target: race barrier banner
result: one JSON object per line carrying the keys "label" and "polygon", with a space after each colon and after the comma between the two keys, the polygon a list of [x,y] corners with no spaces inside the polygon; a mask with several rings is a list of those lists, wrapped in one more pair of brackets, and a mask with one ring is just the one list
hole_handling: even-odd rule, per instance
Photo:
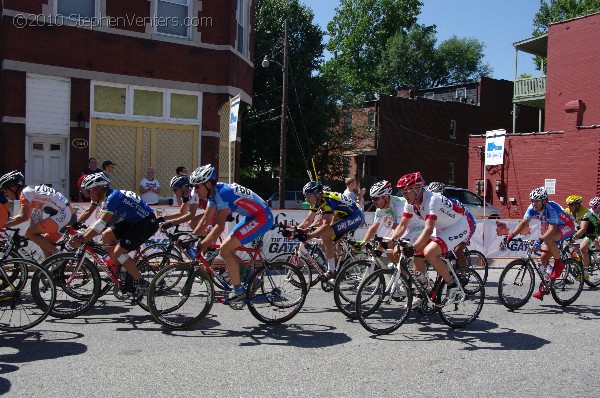
{"label": "race barrier banner", "polygon": [[[488,258],[518,258],[526,254],[522,239],[532,240],[540,238],[540,223],[537,219],[530,222],[530,227],[511,242],[505,251],[500,251],[500,244],[505,236],[521,221],[517,219],[476,219],[477,226],[469,247],[480,251]],[[300,243],[294,239],[284,237],[279,234],[277,224],[282,223],[289,225],[295,225],[303,221],[307,214],[307,210],[272,210],[275,222],[271,230],[265,234],[263,242],[263,254],[269,259],[281,253],[292,251]],[[374,212],[365,212],[365,223],[355,231],[354,238],[361,240],[373,222]],[[158,217],[175,213],[179,207],[164,205],[151,205]],[[223,239],[241,218],[237,214],[235,220],[227,223],[226,229],[222,236]],[[72,203],[78,215],[90,205],[87,203]],[[159,230],[152,239],[161,242],[167,242],[167,236]],[[12,214],[17,214],[19,210],[19,202],[14,202],[14,210]],[[35,251],[40,250],[31,242],[27,250]],[[190,230],[186,222],[180,226],[180,231]],[[20,227],[23,235],[27,223]],[[88,222],[96,217],[92,215]]]}

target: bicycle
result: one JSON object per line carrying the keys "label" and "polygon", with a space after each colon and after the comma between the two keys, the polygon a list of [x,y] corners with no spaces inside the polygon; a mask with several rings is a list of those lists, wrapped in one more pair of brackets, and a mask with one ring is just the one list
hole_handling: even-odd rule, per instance
{"label": "bicycle", "polygon": [[[520,240],[525,247],[526,254],[520,259],[515,260],[509,263],[502,272],[498,284],[498,293],[501,303],[506,307],[512,310],[517,309],[526,304],[533,294],[535,283],[535,275],[537,274],[541,281],[539,289],[543,294],[551,293],[552,297],[559,305],[564,306],[572,304],[579,296],[583,288],[582,267],[572,258],[563,259],[564,268],[560,276],[554,280],[546,280],[532,257],[536,250],[533,240]],[[502,243],[499,250],[506,250],[506,244]]]}
{"label": "bicycle", "polygon": [[[485,295],[485,289],[480,276],[473,269],[461,270],[460,276],[456,267],[449,265],[448,259],[444,259],[451,275],[461,292],[450,302],[447,297],[447,285],[439,274],[431,285],[426,287],[409,271],[408,266],[409,260],[412,255],[407,255],[404,250],[400,250],[401,255],[399,261],[390,267],[377,270],[365,278],[359,287],[356,298],[356,316],[363,327],[374,334],[388,334],[398,329],[408,318],[413,302],[413,286],[416,290],[415,295],[421,299],[420,311],[425,314],[437,313],[445,324],[453,328],[460,328],[465,327],[474,321],[480,313],[484,303]],[[402,239],[393,239],[392,242],[401,249],[410,247],[410,242]]]}
{"label": "bicycle", "polygon": [[489,270],[489,265],[487,259],[484,254],[477,250],[471,249],[469,248],[470,242],[467,242],[467,246],[464,251],[463,254],[467,261],[467,267],[477,272],[480,276],[485,286],[487,281]]}
{"label": "bicycle", "polygon": [[[211,309],[215,298],[213,278],[221,283],[227,292],[232,292],[233,288],[223,275],[215,271],[211,264],[216,254],[217,244],[211,244],[208,250],[208,258],[198,251],[193,261],[172,264],[160,270],[151,282],[148,291],[148,308],[153,318],[162,325],[168,328],[178,330],[190,328],[202,321]],[[284,262],[266,262],[261,250],[263,241],[262,237],[253,242],[252,248],[242,246],[236,249],[239,252],[248,253],[252,258],[243,262],[248,271],[241,281],[247,297],[243,300],[232,302],[225,297],[221,302],[235,309],[241,309],[247,305],[249,310],[256,319],[267,324],[279,324],[292,319],[302,308],[306,298],[307,288],[304,276],[294,265]]]}
{"label": "bicycle", "polygon": [[[19,229],[8,228],[4,230],[13,232],[12,236],[7,234],[0,257],[0,330],[13,332],[26,330],[39,324],[48,316],[54,304],[56,297],[56,289],[51,276],[47,271],[34,261],[17,257],[11,257],[11,249],[16,241],[20,243]],[[39,306],[40,302],[44,302],[44,306]]]}
{"label": "bicycle", "polygon": [[[588,250],[589,261],[588,272],[588,277],[584,279],[584,283],[588,285],[591,289],[600,286],[600,249],[596,248],[592,250],[591,246]],[[561,259],[569,258],[570,256],[581,264],[583,270],[580,247],[572,241],[569,240],[561,242]]]}

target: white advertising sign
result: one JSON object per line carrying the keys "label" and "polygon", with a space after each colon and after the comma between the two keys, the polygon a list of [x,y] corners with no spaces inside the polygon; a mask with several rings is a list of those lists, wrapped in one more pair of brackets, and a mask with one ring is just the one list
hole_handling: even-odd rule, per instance
{"label": "white advertising sign", "polygon": [[494,130],[486,132],[485,153],[485,166],[494,165],[498,165],[503,164],[505,139],[506,131],[504,130]]}
{"label": "white advertising sign", "polygon": [[240,94],[234,97],[230,101],[230,109],[229,132],[229,142],[235,142],[237,138],[237,132],[238,118],[240,99]]}

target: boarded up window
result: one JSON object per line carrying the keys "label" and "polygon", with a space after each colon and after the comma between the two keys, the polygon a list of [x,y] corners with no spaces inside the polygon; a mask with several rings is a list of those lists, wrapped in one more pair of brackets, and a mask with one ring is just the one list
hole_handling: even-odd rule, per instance
{"label": "boarded up window", "polygon": [[198,119],[198,97],[194,95],[190,95],[178,94],[173,93],[171,96],[170,111],[170,117],[180,119]]}
{"label": "boarded up window", "polygon": [[134,90],[133,107],[133,114],[136,115],[148,116],[163,117],[163,93],[158,91],[138,90]]}

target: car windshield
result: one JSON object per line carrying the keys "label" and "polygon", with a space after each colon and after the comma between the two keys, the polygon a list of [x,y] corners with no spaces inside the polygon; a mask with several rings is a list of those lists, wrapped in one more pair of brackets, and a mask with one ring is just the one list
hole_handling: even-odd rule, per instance
{"label": "car windshield", "polygon": [[482,206],[483,204],[483,199],[477,195],[468,191],[464,191],[464,203],[466,204]]}

